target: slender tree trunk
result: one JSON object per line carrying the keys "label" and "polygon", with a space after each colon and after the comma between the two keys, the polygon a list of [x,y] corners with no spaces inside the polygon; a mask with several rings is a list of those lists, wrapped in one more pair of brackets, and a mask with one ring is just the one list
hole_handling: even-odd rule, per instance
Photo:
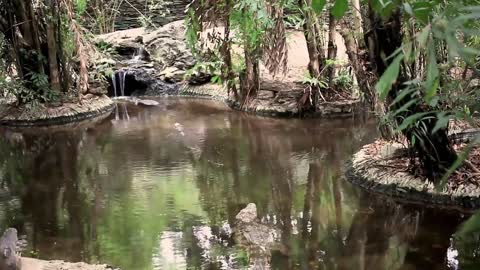
{"label": "slender tree trunk", "polygon": [[373,87],[375,76],[367,71],[367,65],[370,65],[359,55],[360,51],[358,47],[359,42],[355,40],[355,36],[352,30],[352,26],[350,22],[350,18],[346,17],[341,20],[341,25],[339,31],[343,38],[345,44],[347,56],[355,74],[360,92],[362,93],[366,103],[371,110],[377,111],[377,104],[379,104],[379,101]]}
{"label": "slender tree trunk", "polygon": [[[247,106],[250,98],[256,97],[258,91],[260,86],[259,61],[259,48],[253,48],[251,44],[251,40],[247,37],[244,42],[245,71],[244,78],[240,80],[241,88],[242,91],[241,96],[241,106],[243,107]],[[244,31],[248,31],[248,29],[244,29]]]}
{"label": "slender tree trunk", "polygon": [[224,36],[223,41],[222,48],[222,52],[224,60],[224,65],[222,74],[226,74],[226,78],[224,78],[227,84],[228,91],[232,91],[234,95],[235,100],[238,100],[238,92],[236,87],[235,78],[235,74],[233,70],[232,56],[231,52],[230,29],[230,16],[232,5],[231,0],[226,0],[225,11],[226,17],[224,22],[225,26]]}
{"label": "slender tree trunk", "polygon": [[[35,46],[36,51],[39,56],[42,55],[41,44],[39,36],[38,24],[36,15],[30,2],[29,1],[26,5],[26,12],[28,12],[29,16],[30,24],[32,31],[32,36],[33,42]],[[43,74],[44,72],[45,74],[43,63],[40,61],[38,61],[38,72]]]}
{"label": "slender tree trunk", "polygon": [[[336,29],[337,21],[336,19],[330,11],[329,18],[329,30],[328,49],[327,58],[330,60],[336,60],[337,55],[336,36]],[[328,68],[328,79],[329,87],[332,88],[333,86],[333,81],[335,74],[335,64],[331,64]]]}
{"label": "slender tree trunk", "polygon": [[[324,64],[325,59],[320,38],[321,34],[317,16],[311,8],[311,0],[298,0],[299,6],[303,12],[304,18],[303,30],[306,41],[309,58],[308,70],[311,78],[320,79]],[[315,111],[318,103],[319,92],[320,90],[315,84],[310,90],[305,92],[299,101],[299,107],[303,110],[311,110]]]}
{"label": "slender tree trunk", "polygon": [[245,78],[243,87],[242,100],[243,104],[246,105],[249,99],[256,96],[259,89],[260,80],[259,77],[259,65],[258,61],[255,56],[255,51],[250,48],[246,47],[244,55],[245,55],[245,65],[246,63]]}
{"label": "slender tree trunk", "polygon": [[[70,81],[68,69],[68,61],[64,51],[63,31],[61,18],[60,13],[57,12],[57,31],[56,35],[57,45],[57,49],[59,53],[60,68],[62,92],[68,92],[70,88]],[[56,3],[57,10],[60,10],[62,7],[58,0],[55,0],[55,5]]]}
{"label": "slender tree trunk", "polygon": [[56,37],[55,33],[56,29],[55,21],[56,15],[55,5],[53,4],[53,0],[48,0],[47,5],[47,13],[48,15],[46,19],[47,23],[47,36],[48,54],[49,72],[51,88],[56,91],[61,91],[59,68],[57,54]]}

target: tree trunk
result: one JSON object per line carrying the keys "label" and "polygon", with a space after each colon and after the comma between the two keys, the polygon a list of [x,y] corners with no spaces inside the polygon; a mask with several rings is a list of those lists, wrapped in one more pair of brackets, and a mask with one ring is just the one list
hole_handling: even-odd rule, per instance
{"label": "tree trunk", "polygon": [[[447,133],[447,129],[441,129],[435,133],[432,132],[438,120],[436,114],[428,109],[428,107],[418,103],[412,106],[410,110],[404,111],[398,114],[395,119],[398,125],[402,123],[404,119],[415,114],[423,113],[427,113],[428,118],[425,117],[419,120],[424,129],[413,127],[409,127],[402,131],[412,149],[412,156],[418,157],[422,171],[429,179],[435,182],[440,179],[449,168],[456,161],[457,156],[453,148],[448,139]],[[385,72],[388,66],[393,61],[392,57],[385,61],[385,56],[391,56],[402,44],[403,39],[402,30],[402,17],[399,10],[393,11],[389,19],[384,20],[370,8],[370,19],[374,26],[371,36],[374,43],[370,45],[371,51],[375,54],[370,56],[374,60],[376,71],[379,78]],[[387,98],[389,104],[396,99],[403,89],[404,83],[410,80],[404,66],[401,65],[399,75],[390,92]],[[392,111],[397,111],[405,104],[410,101],[408,94],[402,101],[397,103],[388,109]]]}
{"label": "tree trunk", "polygon": [[[30,20],[30,23],[32,34],[33,43],[35,44],[35,48],[38,55],[42,55],[41,44],[39,34],[37,18],[36,19],[35,13],[32,6],[30,2],[28,2],[26,6],[26,12],[28,12]],[[43,63],[40,61],[38,61],[38,72],[43,74],[44,72],[45,74]]]}
{"label": "tree trunk", "polygon": [[225,26],[224,36],[222,43],[221,54],[223,55],[224,61],[223,71],[222,74],[226,74],[224,80],[226,81],[228,90],[229,92],[233,92],[235,100],[239,99],[238,92],[236,87],[235,78],[235,74],[233,70],[232,56],[231,52],[230,29],[230,16],[232,5],[231,0],[226,0],[225,11],[226,17],[224,22]]}
{"label": "tree trunk", "polygon": [[[306,41],[309,58],[308,70],[311,78],[320,79],[324,64],[325,59],[320,37],[321,35],[317,16],[311,8],[311,0],[299,0],[299,6],[302,11],[303,9],[304,19],[303,30]],[[299,107],[303,110],[311,110],[315,111],[318,103],[318,91],[320,91],[317,85],[312,85],[310,91],[305,91],[305,92],[299,101]]]}
{"label": "tree trunk", "polygon": [[[336,27],[337,21],[336,19],[330,11],[329,18],[329,30],[328,49],[327,58],[330,60],[336,60],[337,55],[336,36]],[[330,88],[333,88],[333,81],[335,74],[335,64],[332,64],[328,66],[328,83]]]}
{"label": "tree trunk", "polygon": [[245,54],[245,62],[246,66],[245,75],[245,79],[243,80],[242,93],[242,106],[245,106],[248,102],[249,99],[256,96],[259,89],[260,82],[259,75],[259,65],[258,61],[255,56],[255,51],[247,47],[246,46],[244,56]]}
{"label": "tree trunk", "polygon": [[47,23],[47,38],[48,54],[49,72],[51,88],[56,91],[61,91],[59,68],[57,56],[56,37],[55,33],[56,29],[55,21],[56,15],[55,7],[52,0],[47,1],[47,11],[48,15],[46,19]]}
{"label": "tree trunk", "polygon": [[367,67],[369,64],[359,55],[360,51],[358,47],[359,42],[355,38],[350,21],[350,18],[344,17],[341,21],[341,26],[339,31],[342,36],[344,40],[347,55],[349,59],[350,65],[352,66],[358,85],[360,91],[363,95],[365,102],[371,110],[376,111],[379,103],[377,96],[373,87],[375,79],[375,76],[367,71]]}

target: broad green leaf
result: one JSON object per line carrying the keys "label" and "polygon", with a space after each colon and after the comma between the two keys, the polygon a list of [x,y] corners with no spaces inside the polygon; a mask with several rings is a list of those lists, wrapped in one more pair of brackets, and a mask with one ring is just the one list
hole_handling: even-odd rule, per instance
{"label": "broad green leaf", "polygon": [[336,0],[334,5],[331,10],[332,15],[338,18],[343,16],[348,9],[349,4],[348,0]]}
{"label": "broad green leaf", "polygon": [[427,41],[431,31],[431,26],[429,25],[424,28],[417,37],[417,40],[420,48],[425,48],[427,44]]}
{"label": "broad green leaf", "polygon": [[403,112],[408,110],[411,106],[417,103],[418,103],[418,99],[416,98],[414,99],[413,99],[407,102],[401,107],[397,110],[394,111],[394,116],[395,116]]}
{"label": "broad green leaf", "polygon": [[437,95],[437,91],[439,86],[440,75],[436,58],[435,47],[434,43],[432,42],[431,41],[428,47],[428,56],[427,77],[425,85],[426,87],[425,101],[430,104],[431,99]]}
{"label": "broad green leaf", "polygon": [[414,3],[412,3],[413,12],[415,17],[416,18],[418,19],[423,23],[428,25],[429,19],[434,11],[435,1],[418,1]]}
{"label": "broad green leaf", "polygon": [[429,114],[431,113],[429,112],[425,112],[423,113],[417,113],[410,116],[404,119],[400,125],[396,130],[398,132],[400,132],[404,130],[420,119]]}
{"label": "broad green leaf", "polygon": [[402,100],[403,100],[403,98],[409,94],[413,93],[415,90],[416,89],[412,87],[408,87],[400,91],[400,92],[394,100],[390,106],[393,106]]}
{"label": "broad green leaf", "polygon": [[326,4],[326,0],[312,0],[312,8],[314,11],[314,12],[318,14],[321,13]]}
{"label": "broad green leaf", "polygon": [[404,8],[405,12],[411,16],[414,16],[414,12],[412,6],[408,3],[404,3]]}
{"label": "broad green leaf", "polygon": [[387,96],[392,87],[393,84],[395,83],[400,71],[400,64],[404,56],[403,54],[399,54],[393,61],[381,77],[379,81],[376,85],[375,88],[377,92],[378,92],[381,99],[384,100]]}

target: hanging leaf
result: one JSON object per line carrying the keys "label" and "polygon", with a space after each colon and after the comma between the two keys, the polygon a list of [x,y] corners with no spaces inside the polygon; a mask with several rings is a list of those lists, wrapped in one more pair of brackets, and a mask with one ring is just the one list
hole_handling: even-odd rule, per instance
{"label": "hanging leaf", "polygon": [[320,14],[322,11],[326,4],[326,0],[312,0],[312,9],[313,9],[315,13]]}
{"label": "hanging leaf", "polygon": [[336,0],[334,5],[331,10],[332,15],[338,18],[343,16],[346,12],[348,9],[349,4],[348,0]]}
{"label": "hanging leaf", "polygon": [[437,62],[436,57],[435,49],[433,41],[429,43],[428,52],[428,59],[427,74],[427,78],[425,84],[426,89],[425,100],[429,104],[432,99],[432,98],[436,96],[439,85],[440,78],[439,74],[440,75]]}
{"label": "hanging leaf", "polygon": [[417,40],[420,48],[425,48],[426,46],[427,41],[431,31],[431,26],[429,25],[423,29],[417,37]]}
{"label": "hanging leaf", "polygon": [[391,89],[393,84],[395,83],[399,73],[400,68],[400,64],[404,56],[403,54],[399,54],[393,61],[381,77],[378,83],[376,84],[375,88],[379,95],[382,100],[384,100],[388,94]]}
{"label": "hanging leaf", "polygon": [[431,113],[429,112],[426,112],[422,113],[417,113],[410,116],[404,119],[400,126],[396,129],[396,132],[400,132],[403,130],[404,130],[410,126],[415,123],[422,118],[427,115]]}
{"label": "hanging leaf", "polygon": [[414,16],[414,12],[412,6],[408,3],[404,3],[404,9],[406,13],[413,17]]}

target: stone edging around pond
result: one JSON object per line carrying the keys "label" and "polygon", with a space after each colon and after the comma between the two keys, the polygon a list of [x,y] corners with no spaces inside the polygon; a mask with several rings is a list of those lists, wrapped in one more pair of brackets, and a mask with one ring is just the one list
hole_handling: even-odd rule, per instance
{"label": "stone edging around pond", "polygon": [[[229,96],[225,87],[221,85],[209,83],[202,85],[190,85],[185,83],[181,85],[178,94],[179,96],[197,98],[203,98],[215,100],[223,102],[231,108],[235,110],[246,112],[261,116],[276,117],[295,117],[301,115],[296,105],[296,101],[290,104],[274,103],[267,100],[255,99],[245,108],[241,109],[238,103],[233,101]],[[319,105],[319,112],[313,115],[316,117],[348,117],[360,112],[362,108],[360,100],[350,100],[352,101],[336,102],[325,102]]]}
{"label": "stone edging around pond", "polygon": [[353,158],[347,163],[346,177],[349,182],[371,192],[387,196],[391,198],[413,204],[418,204],[430,207],[449,208],[469,211],[480,208],[480,187],[472,184],[462,185],[459,188],[453,189],[448,185],[441,191],[436,190],[433,184],[403,171],[397,171],[385,164],[387,158],[395,153],[390,150],[402,149],[400,144],[394,143],[387,146],[391,152],[382,154],[382,151],[378,151],[378,154],[370,154],[367,150],[372,144],[364,146],[361,150],[354,154]]}
{"label": "stone edging around pond", "polygon": [[74,270],[119,270],[119,268],[115,268],[111,266],[105,265],[97,265],[89,264],[81,262],[77,263],[72,263],[61,261],[56,261],[54,260],[50,261],[42,260],[31,258],[21,257],[21,270],[61,270],[65,269]]}
{"label": "stone edging around pond", "polygon": [[[18,127],[49,126],[62,125],[94,118],[110,113],[115,108],[115,104],[108,96],[102,96],[98,97],[96,96],[89,99],[82,100],[82,104],[67,103],[59,107],[48,108],[43,108],[37,111],[32,112],[26,111],[17,111],[13,113],[6,112],[4,117],[0,117],[0,125]],[[10,109],[15,111],[15,108]]]}

